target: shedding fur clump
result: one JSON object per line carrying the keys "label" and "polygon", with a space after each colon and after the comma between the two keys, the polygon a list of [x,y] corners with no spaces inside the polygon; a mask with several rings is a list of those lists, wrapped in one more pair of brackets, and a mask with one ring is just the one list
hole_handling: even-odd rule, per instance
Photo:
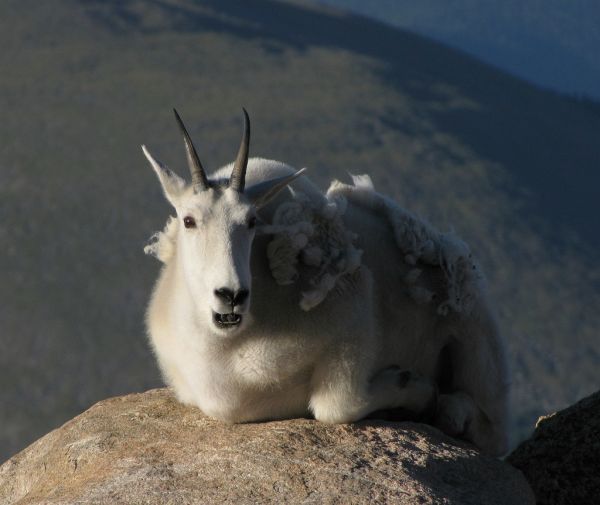
{"label": "shedding fur clump", "polygon": [[150,239],[150,243],[144,247],[144,253],[155,257],[165,264],[173,257],[175,251],[176,237],[178,225],[177,218],[170,216],[163,230],[155,233]]}
{"label": "shedding fur clump", "polygon": [[359,267],[362,252],[354,247],[353,242],[356,237],[345,228],[341,217],[345,210],[346,203],[345,198],[334,198],[316,202],[300,192],[296,192],[293,200],[281,204],[274,213],[272,224],[261,227],[261,233],[273,234],[273,238],[266,249],[272,274],[278,284],[282,285],[291,284],[297,281],[299,274],[298,269],[299,263],[311,268],[310,289],[302,293],[300,306],[303,310],[308,311],[320,304],[343,276],[354,272]]}
{"label": "shedding fur clump", "polygon": [[400,207],[392,200],[376,192],[370,178],[366,175],[353,176],[353,186],[336,181],[332,183],[327,193],[327,198],[343,197],[356,204],[373,210],[384,216],[392,227],[395,240],[404,258],[405,263],[411,267],[404,280],[408,287],[408,292],[417,303],[431,303],[434,299],[433,293],[418,283],[420,273],[419,264],[440,267],[444,273],[446,284],[446,295],[437,308],[438,314],[445,315],[452,311],[457,312],[470,313],[481,291],[480,286],[483,278],[478,266],[474,261],[467,245],[452,233],[440,233],[422,219]]}

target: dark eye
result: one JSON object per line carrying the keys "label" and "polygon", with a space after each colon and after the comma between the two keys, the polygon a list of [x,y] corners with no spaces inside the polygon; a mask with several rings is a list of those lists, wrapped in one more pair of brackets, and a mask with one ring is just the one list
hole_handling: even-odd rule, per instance
{"label": "dark eye", "polygon": [[196,226],[196,222],[194,218],[189,216],[187,216],[183,219],[184,225],[187,228],[195,228]]}
{"label": "dark eye", "polygon": [[249,218],[248,224],[248,228],[251,229],[255,227],[256,223],[256,217],[253,216]]}

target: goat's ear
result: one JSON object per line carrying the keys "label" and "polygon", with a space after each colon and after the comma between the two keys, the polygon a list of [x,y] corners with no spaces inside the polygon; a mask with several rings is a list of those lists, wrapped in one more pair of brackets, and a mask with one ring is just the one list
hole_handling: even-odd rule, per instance
{"label": "goat's ear", "polygon": [[304,168],[293,174],[261,182],[254,185],[244,190],[244,194],[249,198],[251,202],[255,207],[259,208],[265,205],[290,183],[305,172],[307,168]]}
{"label": "goat's ear", "polygon": [[142,145],[142,150],[158,177],[166,197],[174,207],[179,197],[185,188],[186,184],[184,180],[165,166],[159,161],[154,158],[147,149],[145,145]]}

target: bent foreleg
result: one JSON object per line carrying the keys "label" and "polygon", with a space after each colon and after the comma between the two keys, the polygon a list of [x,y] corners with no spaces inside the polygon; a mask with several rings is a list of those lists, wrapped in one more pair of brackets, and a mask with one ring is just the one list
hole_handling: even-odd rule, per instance
{"label": "bent foreleg", "polygon": [[395,367],[390,367],[376,373],[372,378],[364,377],[359,380],[332,370],[319,380],[319,386],[314,390],[310,400],[310,407],[317,420],[330,423],[345,423],[357,421],[376,411],[390,409],[402,409],[418,415],[428,412],[435,406],[437,398],[437,389],[434,383],[424,379],[409,371],[403,371]]}

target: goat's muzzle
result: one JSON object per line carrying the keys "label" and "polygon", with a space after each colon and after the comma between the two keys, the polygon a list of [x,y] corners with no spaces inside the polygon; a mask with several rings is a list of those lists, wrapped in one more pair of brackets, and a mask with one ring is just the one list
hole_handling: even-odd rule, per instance
{"label": "goat's muzzle", "polygon": [[216,326],[222,329],[233,329],[237,327],[241,324],[242,320],[242,314],[232,313],[223,314],[213,312],[213,321]]}
{"label": "goat's muzzle", "polygon": [[231,310],[228,312],[213,312],[213,321],[216,326],[221,329],[230,330],[239,327],[242,322],[242,314],[236,312],[236,306],[238,309],[245,304],[249,297],[249,290],[245,289],[234,291],[225,287],[214,290],[214,294],[222,307],[227,307]]}

